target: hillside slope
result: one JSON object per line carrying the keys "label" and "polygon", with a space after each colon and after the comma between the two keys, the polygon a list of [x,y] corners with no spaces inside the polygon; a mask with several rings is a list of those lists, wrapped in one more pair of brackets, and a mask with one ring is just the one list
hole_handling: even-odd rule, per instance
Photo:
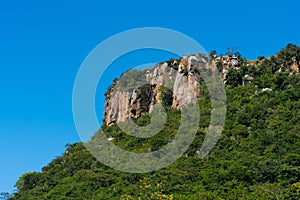
{"label": "hillside slope", "polygon": [[[227,69],[226,85],[227,103],[227,115],[224,130],[217,144],[209,155],[200,160],[196,153],[203,141],[206,129],[210,120],[210,101],[208,91],[203,80],[198,80],[201,93],[199,100],[201,118],[197,135],[187,152],[179,159],[169,166],[158,171],[142,174],[130,174],[111,169],[99,162],[87,151],[82,143],[68,144],[65,153],[53,160],[39,172],[32,172],[24,174],[16,184],[18,191],[9,199],[13,200],[50,199],[56,200],[71,199],[202,199],[262,199],[300,199],[300,76],[296,73],[300,55],[300,48],[290,44],[276,55],[269,58],[261,57],[256,61],[250,63],[241,58],[238,70],[230,68]],[[149,139],[138,139],[127,135],[120,130],[116,124],[103,125],[102,128],[107,136],[115,138],[113,142],[120,147],[135,152],[147,152],[159,149],[172,140],[180,123],[180,111],[172,108],[172,104],[165,103],[168,116],[166,125],[160,133]],[[149,114],[145,113],[134,120],[138,124],[142,126],[150,122]],[[224,62],[216,65],[221,73],[224,69]]]}

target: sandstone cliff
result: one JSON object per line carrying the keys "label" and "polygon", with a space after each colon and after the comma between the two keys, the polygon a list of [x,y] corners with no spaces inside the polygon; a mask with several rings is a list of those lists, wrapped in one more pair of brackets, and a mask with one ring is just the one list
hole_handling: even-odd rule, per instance
{"label": "sandstone cliff", "polygon": [[297,73],[299,73],[300,67],[300,61],[298,61],[296,57],[293,57],[292,60],[292,64],[290,68],[291,68],[291,70]]}
{"label": "sandstone cliff", "polygon": [[[160,63],[149,69],[140,71],[136,70],[132,70],[125,73],[118,79],[116,79],[106,94],[106,98],[103,121],[107,125],[111,125],[120,122],[124,122],[130,118],[137,118],[144,114],[152,112],[154,105],[161,104],[170,106],[174,109],[179,109],[184,105],[195,103],[200,96],[200,75],[199,68],[205,69],[209,69],[210,71],[219,73],[225,85],[227,84],[228,72],[229,69],[238,70],[240,69],[240,58],[233,56],[215,56],[210,58],[200,54],[198,55],[194,55],[184,56],[179,59],[172,59],[166,62]],[[296,57],[292,57],[292,65],[286,69],[299,73],[300,63]],[[246,74],[243,79],[243,85],[246,85],[252,82],[254,78]],[[247,67],[251,66],[251,60],[245,63]]]}
{"label": "sandstone cliff", "polygon": [[172,59],[166,62],[157,64],[153,68],[141,71],[133,70],[129,71],[122,75],[120,79],[115,81],[106,94],[106,98],[104,116],[104,121],[106,125],[111,125],[115,123],[126,121],[129,118],[137,118],[146,113],[151,112],[155,104],[167,104],[175,109],[180,109],[181,106],[196,102],[200,95],[200,74],[196,69],[199,64],[207,63],[207,58],[201,55],[192,55],[188,56],[185,56],[180,59]]}

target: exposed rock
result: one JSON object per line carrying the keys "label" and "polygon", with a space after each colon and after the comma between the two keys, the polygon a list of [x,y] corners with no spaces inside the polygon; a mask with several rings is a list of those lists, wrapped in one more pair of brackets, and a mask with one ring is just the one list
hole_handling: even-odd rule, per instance
{"label": "exposed rock", "polygon": [[194,71],[199,61],[196,56],[191,56],[187,58],[185,56],[181,59],[185,61],[180,63],[179,69],[187,69],[189,73],[187,74],[189,75],[181,74],[179,70],[179,73],[177,73],[176,78],[174,83],[173,94],[173,99],[172,108],[179,109],[180,109],[182,105],[186,105],[195,102],[198,97],[199,99],[200,91],[200,85],[199,83],[200,75]]}
{"label": "exposed rock", "polygon": [[230,69],[239,70],[240,66],[240,62],[238,57],[234,56],[214,56],[214,59],[212,63],[212,68],[216,68],[214,69],[220,68],[217,70],[219,70],[221,77],[223,80],[224,84],[228,83],[227,82],[228,74],[228,70]]}
{"label": "exposed rock", "polygon": [[270,88],[264,88],[263,87],[262,92],[271,92],[273,90]]}
{"label": "exposed rock", "polygon": [[[147,113],[151,113],[155,105],[160,104],[165,105],[164,99],[167,99],[167,105],[175,109],[180,109],[184,105],[195,103],[200,96],[200,79],[199,66],[204,65],[204,69],[219,73],[225,85],[227,82],[228,74],[229,70],[238,70],[242,64],[243,60],[235,56],[215,56],[207,57],[200,54],[198,55],[194,55],[184,56],[179,59],[171,59],[165,63],[160,63],[149,69],[137,72],[136,70],[130,71],[124,74],[120,79],[115,81],[107,93],[105,106],[104,119],[105,124],[110,125],[120,122],[124,122],[130,118],[137,118]],[[293,57],[290,69],[294,72],[299,73],[300,65],[298,57]],[[253,76],[245,75],[243,79],[243,85],[247,85],[253,81]],[[255,66],[258,61],[248,61],[246,66]],[[269,88],[263,88],[261,92],[270,92],[273,90]],[[115,87],[122,81],[127,84],[122,84],[124,88]],[[143,83],[138,87],[132,87],[136,83]],[[280,71],[288,68],[282,64]],[[276,57],[265,58],[269,60]]]}
{"label": "exposed rock", "polygon": [[[104,121],[106,125],[111,125],[119,122],[123,122],[130,118],[137,118],[144,114],[152,111],[154,105],[158,104],[162,104],[162,96],[167,95],[162,93],[162,88],[168,88],[173,94],[170,98],[172,99],[170,107],[171,106],[175,109],[179,109],[184,105],[196,102],[200,95],[200,75],[197,70],[197,66],[201,63],[207,62],[207,60],[197,55],[192,55],[190,56],[184,56],[180,61],[174,60],[172,62],[168,62],[158,64],[152,68],[144,71],[140,71],[140,78],[145,80],[144,84],[140,87],[133,89],[122,90],[122,88],[117,87],[118,83],[122,81],[122,77],[112,85],[106,95],[105,109],[104,114]],[[135,80],[128,79],[123,82],[135,82]]]}
{"label": "exposed rock", "polygon": [[245,75],[243,81],[243,85],[246,85],[252,82],[253,81],[253,77],[249,76],[250,75]]}
{"label": "exposed rock", "polygon": [[293,62],[290,68],[297,73],[299,73],[300,65],[300,63],[295,56],[294,58],[293,56],[292,61]]}
{"label": "exposed rock", "polygon": [[188,70],[188,63],[186,57],[183,57],[181,60],[180,65],[180,69],[179,67],[180,71]]}
{"label": "exposed rock", "polygon": [[112,93],[108,93],[106,96],[107,99],[105,105],[105,110],[104,114],[105,122],[107,125],[110,125],[120,121],[124,121],[128,118],[129,114],[129,105],[130,107],[129,101],[131,97],[130,93],[121,91],[115,91],[113,96]]}

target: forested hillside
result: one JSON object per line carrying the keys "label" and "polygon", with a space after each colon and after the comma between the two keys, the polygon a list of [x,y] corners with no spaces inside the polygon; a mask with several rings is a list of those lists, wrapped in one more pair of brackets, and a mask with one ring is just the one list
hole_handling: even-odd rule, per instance
{"label": "forested hillside", "polygon": [[[13,200],[51,199],[55,200],[74,199],[122,199],[126,200],[141,199],[208,199],[214,200],[223,199],[262,199],[300,199],[300,77],[291,66],[300,59],[300,47],[290,44],[274,56],[267,58],[261,56],[255,61],[249,61],[239,57],[241,65],[238,70],[229,69],[226,88],[227,102],[227,115],[224,129],[221,136],[213,150],[205,157],[200,159],[196,152],[201,147],[210,118],[210,103],[209,94],[204,82],[200,83],[201,96],[199,100],[201,118],[197,135],[192,144],[185,154],[174,163],[163,169],[149,173],[134,174],[121,172],[110,168],[97,161],[86,149],[82,143],[67,144],[65,152],[53,160],[39,172],[30,172],[23,175],[16,184],[17,192],[8,199]],[[114,138],[113,142],[120,147],[134,152],[147,152],[159,149],[172,140],[180,123],[180,111],[172,109],[167,99],[162,99],[168,115],[167,124],[159,134],[149,139],[138,139],[127,135],[120,130],[116,124],[102,127],[106,135]],[[148,124],[151,118],[146,114],[134,121],[141,126]],[[247,77],[252,77],[251,81],[245,83]]]}

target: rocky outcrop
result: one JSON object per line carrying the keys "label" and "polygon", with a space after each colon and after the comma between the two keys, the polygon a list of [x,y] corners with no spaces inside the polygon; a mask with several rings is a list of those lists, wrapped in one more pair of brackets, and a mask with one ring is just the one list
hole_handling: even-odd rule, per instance
{"label": "rocky outcrop", "polygon": [[180,59],[173,59],[167,62],[158,64],[150,69],[139,71],[134,70],[126,73],[120,77],[120,79],[115,81],[106,94],[106,98],[104,114],[104,123],[107,125],[111,125],[120,122],[124,122],[130,118],[137,118],[144,114],[152,111],[155,104],[167,104],[175,109],[179,109],[184,105],[196,102],[200,95],[200,74],[197,70],[197,66],[201,63],[208,62],[206,57],[198,55],[192,55],[190,56],[185,56]]}
{"label": "rocky outcrop", "polygon": [[228,70],[230,69],[239,70],[240,66],[240,61],[238,57],[236,56],[216,56],[215,54],[213,61],[213,65],[211,66],[216,68],[214,69],[218,69],[222,79],[223,79],[224,84],[228,83],[227,82],[228,74]]}
{"label": "rocky outcrop", "polygon": [[297,72],[295,73],[299,73],[300,67],[300,63],[295,56],[294,58],[293,56],[292,60],[292,64],[290,68],[292,69],[290,70]]}
{"label": "rocky outcrop", "polygon": [[[183,57],[181,60],[180,66],[179,67],[179,71],[174,82],[172,108],[179,109],[180,109],[182,105],[185,105],[190,104],[195,102],[198,97],[199,99],[200,91],[200,87],[199,82],[200,74],[195,71],[198,60],[196,56],[191,56],[189,57]],[[184,73],[186,71],[187,75],[185,77]]]}

